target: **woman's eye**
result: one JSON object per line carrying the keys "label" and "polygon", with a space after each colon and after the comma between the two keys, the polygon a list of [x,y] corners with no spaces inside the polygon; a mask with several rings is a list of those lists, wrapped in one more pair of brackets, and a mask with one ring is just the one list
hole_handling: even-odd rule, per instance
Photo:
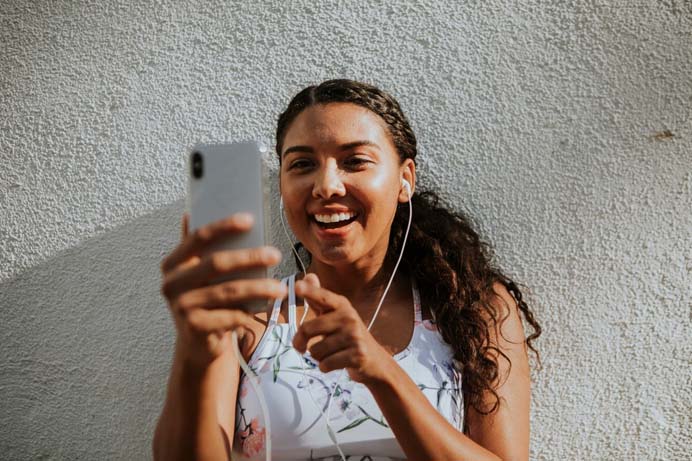
{"label": "woman's eye", "polygon": [[370,160],[360,157],[352,157],[346,161],[346,165],[353,167],[357,167],[370,163]]}
{"label": "woman's eye", "polygon": [[308,167],[312,164],[309,160],[296,160],[289,165],[289,170],[296,168],[297,169],[303,169]]}

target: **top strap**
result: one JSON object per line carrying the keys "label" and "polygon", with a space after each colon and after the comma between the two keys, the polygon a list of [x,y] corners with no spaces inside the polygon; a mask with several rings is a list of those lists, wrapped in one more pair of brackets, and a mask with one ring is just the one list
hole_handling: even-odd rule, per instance
{"label": "top strap", "polygon": [[422,315],[420,297],[419,293],[415,279],[411,278],[412,291],[413,295],[414,309],[414,318],[415,324],[422,322]]}
{"label": "top strap", "polygon": [[[283,299],[281,298],[276,298],[274,302],[274,303],[270,320],[270,324],[274,324],[278,322],[278,320]],[[281,284],[286,284],[288,280],[288,277],[281,279]]]}
{"label": "top strap", "polygon": [[289,329],[292,330],[292,335],[297,331],[296,316],[296,307],[295,284],[295,273],[288,278],[288,305],[289,325]]}

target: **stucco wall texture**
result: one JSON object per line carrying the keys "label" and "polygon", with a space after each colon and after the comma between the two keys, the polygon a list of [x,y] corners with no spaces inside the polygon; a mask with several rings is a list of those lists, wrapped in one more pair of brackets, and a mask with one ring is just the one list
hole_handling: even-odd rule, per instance
{"label": "stucco wall texture", "polygon": [[[689,460],[692,441],[691,317],[692,221],[692,5],[685,1],[449,2],[438,1],[152,2],[124,1],[80,2],[66,1],[3,1],[0,8],[0,457],[4,459],[149,459],[152,434],[163,402],[175,334],[160,291],[159,262],[177,244],[185,193],[184,154],[193,143],[256,138],[272,144],[276,117],[299,88],[328,78],[349,77],[377,84],[398,97],[419,139],[419,186],[438,190],[450,206],[467,211],[496,251],[497,261],[520,283],[545,330],[537,344],[543,358],[543,370],[533,372],[531,459]],[[275,228],[274,239],[287,256],[280,272],[294,270],[285,239]],[[273,181],[278,164],[268,157]]]}

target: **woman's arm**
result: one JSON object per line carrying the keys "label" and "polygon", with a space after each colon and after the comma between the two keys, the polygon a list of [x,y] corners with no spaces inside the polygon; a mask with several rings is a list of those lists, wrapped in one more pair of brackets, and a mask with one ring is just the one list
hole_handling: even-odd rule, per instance
{"label": "woman's arm", "polygon": [[366,383],[409,461],[421,460],[460,461],[471,460],[476,461],[491,460],[495,461],[502,459],[460,432],[449,423],[428,400],[406,372],[393,360],[385,368],[386,378],[376,382]]}
{"label": "woman's arm", "polygon": [[[528,355],[522,323],[515,300],[502,284],[496,282],[494,289],[498,296],[493,304],[500,319],[509,314],[504,322],[495,329],[490,329],[490,338],[491,344],[501,350],[511,361],[511,369],[509,362],[503,356],[498,357],[498,381],[496,391],[500,399],[498,410],[490,415],[483,415],[470,408],[467,415],[467,419],[471,438],[500,456],[503,460],[529,460],[530,376]],[[491,396],[486,394],[484,400],[492,405]]]}
{"label": "woman's arm", "polygon": [[[232,349],[226,351],[203,371],[184,362],[181,358],[182,354],[176,352],[170,377],[165,405],[157,425],[153,442],[154,460],[215,460],[230,459],[235,417],[234,409],[239,377],[239,365]],[[230,336],[230,331],[225,334]]]}
{"label": "woman's arm", "polygon": [[[470,437],[458,431],[437,411],[403,369],[393,360],[387,360],[381,379],[366,383],[373,395],[409,460],[528,460],[529,434],[529,411],[530,385],[527,354],[524,344],[524,332],[514,298],[501,284],[496,284],[495,289],[498,295],[492,304],[501,320],[506,314],[508,308],[510,314],[501,326],[501,332],[491,329],[491,342],[506,354],[512,362],[511,371],[506,360],[500,357],[499,366],[500,385],[497,392],[501,400],[499,409],[491,415],[482,415],[472,410],[467,415],[470,432]],[[486,401],[492,404],[491,396],[487,395]]]}
{"label": "woman's arm", "polygon": [[171,312],[177,334],[174,358],[164,408],[157,424],[152,445],[155,460],[226,459],[230,457],[234,432],[235,406],[240,372],[232,341],[232,331],[237,331],[242,354],[247,354],[246,346],[257,336],[248,334],[248,330],[254,332],[252,315],[238,308],[249,301],[261,299],[270,300],[285,296],[286,288],[280,281],[271,279],[237,279],[221,283],[213,282],[220,277],[243,271],[250,267],[271,267],[281,261],[280,252],[274,248],[258,248],[238,250],[212,250],[212,246],[221,239],[247,232],[252,226],[252,216],[245,214],[238,214],[213,222],[188,233],[188,214],[182,217],[182,242],[161,262],[162,280],[161,290]]}

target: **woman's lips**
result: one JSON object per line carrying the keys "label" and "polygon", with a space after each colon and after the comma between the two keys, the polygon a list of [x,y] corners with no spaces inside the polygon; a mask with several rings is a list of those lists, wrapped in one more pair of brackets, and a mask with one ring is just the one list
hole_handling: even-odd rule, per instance
{"label": "woman's lips", "polygon": [[[351,231],[358,219],[358,215],[357,215],[346,224],[340,225],[337,227],[325,227],[321,225],[315,220],[314,216],[311,217],[311,226],[313,226],[318,237],[325,239],[329,239],[342,238],[348,234]],[[332,226],[337,223],[330,223],[330,226]]]}

